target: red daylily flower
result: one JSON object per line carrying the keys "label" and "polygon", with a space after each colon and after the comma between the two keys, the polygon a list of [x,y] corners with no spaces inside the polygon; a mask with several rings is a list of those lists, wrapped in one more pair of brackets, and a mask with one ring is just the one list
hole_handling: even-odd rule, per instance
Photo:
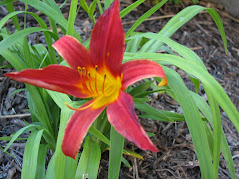
{"label": "red daylily flower", "polygon": [[96,23],[92,32],[89,51],[74,38],[66,35],[57,41],[53,46],[64,59],[66,60],[70,67],[58,65],[50,65],[42,69],[35,70],[33,69],[27,69],[20,72],[11,72],[4,75],[15,80],[31,84],[36,86],[82,98],[93,98],[76,110],[68,122],[65,131],[62,144],[62,149],[65,155],[75,158],[78,152],[79,147],[90,126],[102,111],[107,107],[106,113],[109,121],[119,133],[137,145],[140,149],[157,152],[158,150],[149,138],[144,130],[139,123],[138,118],[134,110],[134,105],[133,98],[124,91],[128,86],[137,81],[144,78],[155,77],[161,77],[163,79],[159,86],[167,85],[167,81],[163,69],[156,62],[144,59],[130,61],[122,64],[123,56],[125,48],[125,37],[119,12],[119,1],[115,0],[113,4],[102,15]]}

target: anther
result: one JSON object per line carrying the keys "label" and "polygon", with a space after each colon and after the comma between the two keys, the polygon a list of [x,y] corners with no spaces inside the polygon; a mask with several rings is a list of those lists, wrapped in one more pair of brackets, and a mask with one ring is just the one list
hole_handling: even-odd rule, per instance
{"label": "anther", "polygon": [[89,79],[90,77],[90,73],[89,71],[87,75],[88,77]]}
{"label": "anther", "polygon": [[78,71],[81,75],[82,71],[82,68],[80,67],[78,67]]}
{"label": "anther", "polygon": [[87,74],[86,73],[86,70],[84,66],[82,69],[83,75]]}
{"label": "anther", "polygon": [[95,90],[98,95],[99,95],[97,88],[97,75],[98,65],[95,65]]}

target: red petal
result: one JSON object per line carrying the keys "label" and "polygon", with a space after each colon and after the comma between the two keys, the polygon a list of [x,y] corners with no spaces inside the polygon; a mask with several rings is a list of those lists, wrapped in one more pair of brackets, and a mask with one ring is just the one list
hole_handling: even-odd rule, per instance
{"label": "red petal", "polygon": [[[90,107],[86,109],[81,111],[76,111],[71,117],[67,124],[64,134],[62,145],[62,150],[65,155],[75,159],[76,156],[78,152],[80,146],[89,128],[94,121],[100,114],[104,109],[106,107],[102,107],[97,109],[93,109]],[[87,103],[81,106],[82,107],[86,106],[93,102],[93,100],[92,100]]]}
{"label": "red petal", "polygon": [[125,37],[122,25],[122,22],[119,13],[119,4],[118,0],[115,0],[113,4],[103,13],[97,21],[94,27],[91,35],[90,48],[91,62],[92,60],[93,65],[98,65],[99,67],[102,65],[106,65],[110,70],[115,77],[118,73],[119,73],[123,58],[123,56],[125,48],[124,43]]}
{"label": "red petal", "polygon": [[144,150],[149,150],[154,152],[158,152],[158,150],[149,138],[144,130],[140,124],[134,110],[134,105],[132,97],[128,94],[122,91],[121,90],[118,100],[107,107],[107,114],[109,122],[110,122],[121,135],[125,137],[130,141],[134,143],[140,148]]}
{"label": "red petal", "polygon": [[39,87],[44,88],[55,91],[64,93],[78,97],[82,98],[90,96],[84,91],[80,81],[80,77],[77,71],[74,70],[68,67],[63,66],[59,65],[50,65],[46,67],[41,69],[36,70],[32,69],[27,69],[20,72],[14,72],[5,74],[5,77],[6,76],[14,80],[30,84]]}
{"label": "red petal", "polygon": [[156,77],[160,77],[165,79],[164,81],[164,85],[167,85],[167,82],[166,77],[162,68],[162,67],[155,62],[154,61],[142,59],[143,60],[133,60],[122,64],[121,73],[123,73],[123,78],[122,82],[123,86],[122,85],[122,90],[124,90],[130,85],[140,80],[145,78]]}
{"label": "red petal", "polygon": [[52,45],[57,51],[67,62],[73,69],[77,69],[77,67],[86,67],[90,65],[91,64],[90,59],[89,51],[81,44],[78,41],[78,40],[70,36],[66,35],[65,36],[61,38]]}

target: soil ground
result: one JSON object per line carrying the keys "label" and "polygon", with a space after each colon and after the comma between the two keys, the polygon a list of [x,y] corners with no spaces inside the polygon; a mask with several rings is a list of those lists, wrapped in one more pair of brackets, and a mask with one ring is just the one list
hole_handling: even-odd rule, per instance
{"label": "soil ground", "polygon": [[[205,12],[201,13],[194,18],[177,31],[171,38],[176,41],[194,50],[200,57],[209,71],[214,77],[223,87],[239,111],[239,40],[238,36],[239,32],[239,19],[233,17],[226,12],[222,7],[211,4],[204,1],[199,1],[200,5],[210,7],[216,8],[221,16],[225,28],[228,44],[228,54],[225,53],[220,35],[215,24],[209,14]],[[125,156],[131,165],[130,169],[122,164],[120,174],[120,178],[145,178],[149,179],[162,178],[200,178],[200,171],[199,166],[192,141],[185,122],[171,123],[164,123],[148,119],[140,119],[140,121],[146,131],[152,132],[156,134],[152,139],[159,149],[159,153],[154,153],[146,151],[142,151],[131,143],[125,141],[125,147],[142,155],[145,160],[141,160]],[[25,126],[24,120],[31,121],[27,110],[28,106],[26,98],[26,91],[22,91],[10,96],[10,94],[17,89],[24,88],[24,84],[9,80],[2,75],[14,69],[0,69],[0,137],[4,136],[8,136]],[[20,178],[21,169],[25,143],[15,143],[10,147],[9,152],[17,158],[14,158],[4,153],[0,149],[0,178]],[[190,4],[184,2],[179,5],[173,5],[168,3],[155,13],[152,18],[145,22],[135,30],[139,32],[158,32],[168,22],[169,18]],[[239,179],[239,136],[236,130],[223,111],[221,114],[223,127],[232,153],[237,175]],[[154,107],[163,110],[167,110],[182,113],[180,106],[165,94],[161,95],[152,95],[150,104]],[[92,28],[92,24],[87,16],[81,9],[76,21],[76,28],[81,34],[84,40],[88,39]],[[140,16],[150,8],[148,4],[143,4],[123,19],[124,28],[126,32]],[[98,178],[107,178],[108,160],[108,152],[103,152],[99,171]],[[219,178],[230,178],[225,162],[221,155],[219,171]],[[183,78],[188,88],[193,90],[193,86],[188,77],[182,70],[173,67]],[[44,36],[34,34],[29,36],[29,40],[33,43],[44,43]],[[28,17],[27,24],[28,27],[36,26],[36,22]],[[24,6],[20,2],[15,2],[14,5],[19,10],[24,10]],[[64,9],[64,15],[67,17],[69,6],[67,3]],[[7,25],[8,29],[13,30],[13,26],[10,20]],[[204,90],[200,88],[200,94],[207,100]],[[1,141],[0,145],[4,148],[8,142]],[[121,3],[122,8],[129,5],[126,3]],[[28,137],[27,133],[21,137]],[[19,19],[24,19],[20,15]],[[1,11],[0,15],[5,12]]]}

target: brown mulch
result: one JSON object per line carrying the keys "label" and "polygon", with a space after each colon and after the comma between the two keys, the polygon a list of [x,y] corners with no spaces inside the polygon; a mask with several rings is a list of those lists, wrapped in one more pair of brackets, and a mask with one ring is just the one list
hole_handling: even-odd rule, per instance
{"label": "brown mulch", "polygon": [[[223,9],[219,6],[202,1],[200,1],[201,5],[216,8],[219,12],[225,28],[228,44],[228,53],[225,55],[223,44],[216,26],[212,19],[208,13],[201,13],[194,18],[177,31],[172,37],[172,39],[194,50],[200,57],[209,71],[214,77],[223,87],[239,111],[239,40],[238,36],[239,32],[239,19],[232,17]],[[152,139],[159,149],[159,153],[154,153],[140,150],[131,143],[125,141],[125,147],[142,155],[145,160],[136,159],[125,155],[125,157],[132,166],[129,168],[122,164],[120,174],[120,178],[146,178],[150,179],[159,178],[200,178],[200,171],[198,162],[193,144],[185,122],[171,123],[164,123],[148,119],[140,119],[141,124],[143,125],[145,130],[156,134]],[[28,106],[25,91],[20,92],[11,96],[9,95],[17,89],[24,88],[23,84],[8,79],[3,76],[4,73],[11,71],[11,69],[0,69],[0,137],[10,135],[21,128],[25,125],[24,120],[29,121],[31,120],[27,113]],[[0,178],[20,178],[21,169],[24,150],[24,142],[14,144],[8,152],[17,157],[14,158],[4,153],[0,150]],[[167,4],[154,14],[150,20],[145,22],[135,30],[141,32],[157,32],[162,29],[172,15],[174,15],[189,3],[181,3],[181,5],[171,5]],[[233,125],[223,111],[221,114],[223,127],[232,153],[236,169],[237,177],[239,178],[239,137],[237,132]],[[154,107],[161,110],[167,110],[182,113],[181,109],[167,94],[161,95],[152,95],[150,104]],[[85,41],[89,36],[92,28],[92,23],[81,9],[76,21],[76,27]],[[127,30],[132,26],[133,22],[150,8],[146,5],[142,5],[123,19],[124,29]],[[98,178],[107,178],[108,158],[108,152],[103,152]],[[219,171],[219,178],[231,178],[222,155],[221,157]],[[182,76],[188,88],[193,90],[193,86],[187,76],[181,69],[173,68]],[[34,43],[44,43],[44,37],[32,34],[29,38]],[[28,27],[33,26],[36,22],[29,18],[27,22]],[[69,5],[64,8],[64,15],[67,16]],[[0,141],[0,146],[5,147],[8,142]],[[204,90],[200,87],[200,93],[206,99]],[[14,4],[18,8],[22,8],[22,4],[17,2]],[[12,24],[10,21],[6,27],[12,29]],[[125,2],[121,6],[128,6]],[[19,114],[26,114],[26,116],[19,116]],[[9,118],[3,118],[3,116],[9,116]],[[27,137],[27,133],[21,137]],[[15,115],[14,118],[9,115]]]}

